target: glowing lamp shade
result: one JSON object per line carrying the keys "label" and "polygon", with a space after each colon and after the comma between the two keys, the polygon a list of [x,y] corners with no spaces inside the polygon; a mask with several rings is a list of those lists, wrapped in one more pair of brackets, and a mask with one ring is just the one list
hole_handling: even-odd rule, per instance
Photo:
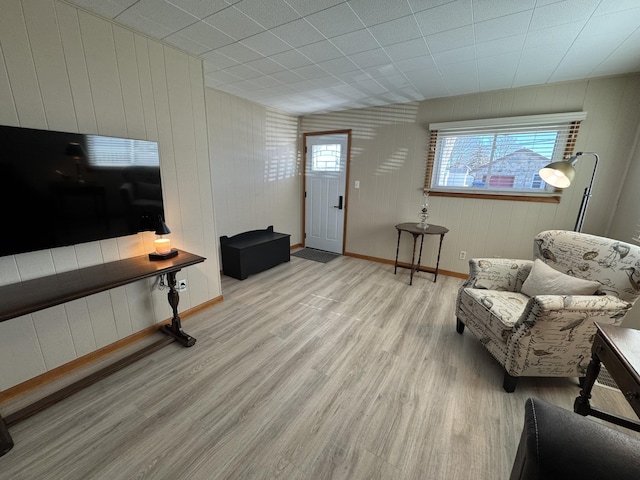
{"label": "glowing lamp shade", "polygon": [[158,254],[166,254],[170,252],[171,252],[171,244],[170,239],[166,238],[161,238],[154,240],[154,244],[155,252]]}
{"label": "glowing lamp shade", "polygon": [[539,170],[540,177],[547,183],[557,188],[565,188],[569,187],[575,177],[575,168],[569,161],[560,161],[558,162],[554,162]]}

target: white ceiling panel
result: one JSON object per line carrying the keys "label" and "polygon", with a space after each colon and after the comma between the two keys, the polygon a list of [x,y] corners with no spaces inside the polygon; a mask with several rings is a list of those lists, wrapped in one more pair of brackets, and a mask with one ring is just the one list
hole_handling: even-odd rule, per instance
{"label": "white ceiling panel", "polygon": [[300,19],[281,25],[270,30],[274,34],[292,47],[299,47],[317,42],[325,39],[325,37],[308,22],[304,19]]}
{"label": "white ceiling panel", "polygon": [[283,0],[244,0],[234,5],[234,7],[241,11],[261,25],[265,28],[269,29],[289,22],[300,18],[299,14]]}
{"label": "white ceiling panel", "polygon": [[215,27],[236,40],[240,40],[265,31],[265,28],[249,17],[234,7],[230,7],[217,13],[204,18],[203,21]]}
{"label": "white ceiling panel", "polygon": [[206,85],[297,115],[461,94],[640,71],[640,0],[65,0],[82,8],[202,58]]}

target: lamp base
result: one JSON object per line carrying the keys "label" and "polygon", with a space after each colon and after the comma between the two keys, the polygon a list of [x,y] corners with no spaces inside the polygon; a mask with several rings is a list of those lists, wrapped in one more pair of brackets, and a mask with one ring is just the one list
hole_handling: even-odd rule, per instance
{"label": "lamp base", "polygon": [[148,254],[150,260],[163,260],[175,257],[179,253],[177,249],[172,248],[170,252],[163,254],[161,254],[153,252]]}

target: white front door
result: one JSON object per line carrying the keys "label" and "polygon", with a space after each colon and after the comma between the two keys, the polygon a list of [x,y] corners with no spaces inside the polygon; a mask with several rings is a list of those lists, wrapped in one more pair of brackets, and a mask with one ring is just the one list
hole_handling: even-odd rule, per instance
{"label": "white front door", "polygon": [[305,179],[305,246],[339,254],[343,254],[343,240],[346,202],[346,186],[348,143],[348,133],[335,133],[337,134],[306,135]]}

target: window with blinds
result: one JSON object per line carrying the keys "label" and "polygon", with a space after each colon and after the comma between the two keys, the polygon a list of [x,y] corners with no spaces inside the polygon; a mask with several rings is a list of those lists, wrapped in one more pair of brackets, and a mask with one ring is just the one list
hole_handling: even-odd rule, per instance
{"label": "window with blinds", "polygon": [[93,135],[87,136],[87,147],[89,151],[88,160],[89,164],[94,167],[116,167],[120,168],[130,166],[150,166],[157,167],[159,163],[158,146],[157,142],[151,141],[139,140]]}
{"label": "window with blinds", "polygon": [[431,132],[425,189],[437,194],[437,192],[545,196],[558,195],[557,191],[541,180],[537,172],[549,163],[566,159],[572,155],[580,123],[586,116],[586,111],[560,114],[539,115],[431,124],[429,128]]}

